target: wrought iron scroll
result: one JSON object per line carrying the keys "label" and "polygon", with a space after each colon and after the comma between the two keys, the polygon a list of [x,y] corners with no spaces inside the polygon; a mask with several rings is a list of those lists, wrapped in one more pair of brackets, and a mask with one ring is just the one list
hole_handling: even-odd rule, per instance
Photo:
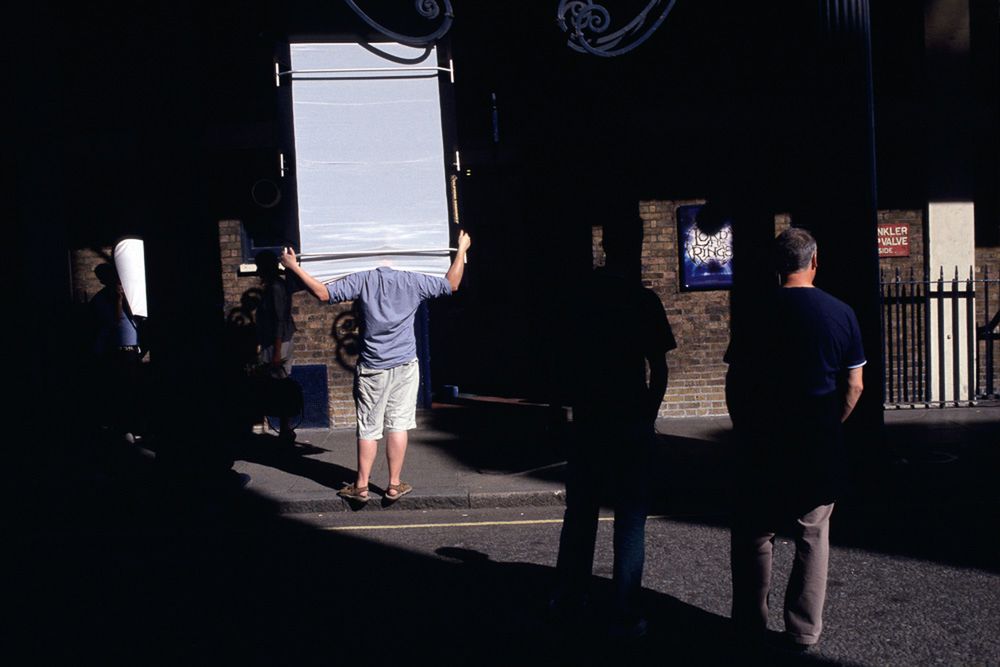
{"label": "wrought iron scroll", "polygon": [[[607,8],[593,0],[560,0],[557,12],[557,20],[562,31],[571,33],[567,45],[578,52],[604,57],[613,57],[629,52],[647,40],[659,27],[673,8],[676,0],[654,0],[650,0],[644,9],[631,21],[620,29],[608,34],[612,21],[610,13]],[[648,25],[652,12],[660,8],[660,14]]]}
{"label": "wrought iron scroll", "polygon": [[437,0],[415,0],[414,5],[418,14],[429,21],[435,21],[440,18],[441,22],[435,30],[427,34],[417,36],[398,33],[385,27],[370,17],[365,11],[360,8],[355,0],[344,0],[347,5],[364,21],[372,28],[394,41],[405,45],[417,47],[425,47],[433,44],[447,33],[451,27],[454,17],[450,0],[441,0],[444,7],[443,13]]}

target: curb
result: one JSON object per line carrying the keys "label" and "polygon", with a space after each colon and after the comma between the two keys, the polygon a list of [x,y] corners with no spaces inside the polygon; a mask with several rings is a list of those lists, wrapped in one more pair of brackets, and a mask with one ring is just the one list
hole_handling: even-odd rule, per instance
{"label": "curb", "polygon": [[376,495],[366,503],[354,503],[335,495],[309,499],[291,499],[260,496],[280,514],[304,514],[337,512],[466,509],[561,506],[565,506],[565,490],[540,491],[492,492],[487,493],[463,492],[447,494],[421,495],[415,492],[388,504]]}

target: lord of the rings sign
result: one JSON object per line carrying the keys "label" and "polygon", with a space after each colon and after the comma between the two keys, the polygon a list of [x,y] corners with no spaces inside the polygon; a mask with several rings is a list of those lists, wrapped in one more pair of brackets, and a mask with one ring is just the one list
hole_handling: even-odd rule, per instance
{"label": "lord of the rings sign", "polygon": [[718,207],[710,204],[678,206],[677,212],[678,246],[680,253],[680,287],[682,291],[697,290],[729,289],[733,282],[733,221]]}
{"label": "lord of the rings sign", "polygon": [[909,257],[910,253],[909,237],[909,223],[879,223],[877,230],[878,253],[880,257]]}

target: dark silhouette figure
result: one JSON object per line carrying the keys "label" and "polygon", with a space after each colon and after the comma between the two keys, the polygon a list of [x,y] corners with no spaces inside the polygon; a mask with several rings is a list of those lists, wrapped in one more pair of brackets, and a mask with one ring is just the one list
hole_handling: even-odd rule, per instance
{"label": "dark silhouette figure", "polygon": [[140,375],[143,352],[140,347],[137,319],[132,313],[116,270],[113,265],[105,263],[95,267],[94,273],[104,287],[88,302],[95,336],[92,352],[98,392],[97,417],[100,427],[107,430],[112,437],[135,441],[140,432]]}
{"label": "dark silhouette figure", "polygon": [[[293,338],[297,329],[292,314],[292,293],[289,284],[281,274],[277,255],[273,252],[265,250],[258,253],[255,258],[258,273],[262,286],[261,300],[257,307],[255,319],[257,341],[259,348],[258,359],[266,375],[277,380],[290,380],[293,356]],[[279,437],[282,441],[295,442],[295,432],[290,423],[292,415],[285,409],[281,409],[279,416]]]}
{"label": "dark silhouette figure", "polygon": [[648,513],[655,437],[654,423],[667,386],[668,371],[665,353],[677,347],[663,307],[655,293],[641,285],[637,271],[642,229],[636,225],[623,229],[606,228],[604,243],[607,266],[594,270],[570,301],[571,311],[566,317],[570,353],[563,373],[565,397],[573,407],[573,436],[567,452],[566,509],[559,549],[556,592],[550,605],[557,617],[574,617],[585,611],[592,569],[599,510],[602,504],[614,507],[614,594],[610,620],[612,633],[628,637],[645,634],[646,623],[638,606],[644,560],[645,521]]}
{"label": "dark silhouette figure", "polygon": [[853,311],[845,304],[812,285],[817,271],[817,242],[803,229],[791,228],[775,240],[775,259],[782,286],[760,298],[758,329],[732,341],[728,355],[730,370],[727,396],[739,442],[740,491],[731,531],[731,555],[733,582],[733,619],[738,629],[753,637],[765,637],[768,614],[772,548],[776,531],[789,529],[795,542],[795,559],[784,601],[785,640],[789,647],[804,651],[819,640],[826,588],[829,546],[829,523],[835,500],[843,493],[847,475],[840,424],[850,415],[862,392],[862,367],[865,362],[858,323]]}

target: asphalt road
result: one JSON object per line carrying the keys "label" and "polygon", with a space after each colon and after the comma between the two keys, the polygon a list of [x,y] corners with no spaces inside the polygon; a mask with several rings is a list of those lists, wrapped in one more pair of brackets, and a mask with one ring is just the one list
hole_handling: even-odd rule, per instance
{"label": "asphalt road", "polygon": [[[869,665],[965,665],[1000,664],[1000,637],[996,634],[1000,610],[1000,577],[994,572],[844,546],[833,547],[825,630],[821,643],[808,654],[808,659],[838,664]],[[297,517],[313,526],[387,548],[398,549],[470,568],[485,578],[532,569],[543,580],[554,568],[562,512],[540,508],[519,510],[409,512],[403,516],[315,515]],[[686,629],[678,625],[676,609],[686,607],[690,622],[700,624],[706,617],[719,626],[728,617],[730,600],[727,530],[717,525],[652,516],[648,522],[646,571],[644,581],[651,610],[651,635],[683,643]],[[779,538],[776,548],[775,573],[770,629],[782,629],[780,606],[794,546]],[[611,516],[601,520],[594,573],[606,581],[611,573]],[[519,619],[508,619],[504,622],[515,626]],[[537,608],[538,600],[530,600],[528,606]]]}
{"label": "asphalt road", "polygon": [[[122,496],[82,498],[77,510],[54,515],[8,543],[6,603],[11,621],[4,625],[7,664],[244,664],[583,665],[656,660],[685,664],[1000,665],[997,620],[1000,616],[1000,574],[952,557],[964,551],[916,549],[890,535],[893,550],[857,547],[866,532],[848,511],[841,522],[855,527],[838,533],[836,513],[826,629],[819,647],[800,657],[737,643],[727,622],[729,599],[727,531],[711,519],[652,518],[648,521],[646,596],[651,633],[639,643],[624,645],[606,639],[598,625],[566,630],[546,623],[545,605],[552,580],[561,515],[558,508],[337,513],[326,515],[261,515],[186,491],[173,496],[162,490],[123,501]],[[609,596],[611,522],[601,521],[593,592],[598,605]],[[774,600],[780,600],[791,557],[789,544],[778,544]],[[781,629],[780,610],[774,608],[771,629]],[[955,534],[958,545],[969,544],[964,531]]]}
{"label": "asphalt road", "polygon": [[[833,518],[833,551],[825,633],[818,648],[796,657],[736,642],[729,625],[728,542],[716,465],[690,453],[697,443],[674,443],[674,465],[667,468],[670,517],[649,519],[645,587],[650,633],[642,642],[624,645],[607,639],[599,625],[563,629],[546,621],[546,602],[552,583],[561,515],[558,507],[528,509],[344,512],[321,515],[280,515],[269,504],[213,482],[202,486],[155,474],[144,462],[107,462],[91,473],[75,447],[50,453],[56,463],[24,474],[8,468],[17,501],[5,530],[4,605],[0,650],[6,664],[251,665],[375,664],[410,665],[608,665],[669,662],[678,665],[822,664],[881,665],[1000,665],[1000,546],[1000,499],[997,495],[995,421],[985,421],[979,434],[911,425],[897,433],[898,458],[865,479],[864,492],[838,505]],[[602,521],[592,589],[599,608],[610,594],[610,521]],[[773,600],[780,601],[791,558],[790,544],[778,544]],[[781,629],[780,607],[775,607],[770,628]]]}

